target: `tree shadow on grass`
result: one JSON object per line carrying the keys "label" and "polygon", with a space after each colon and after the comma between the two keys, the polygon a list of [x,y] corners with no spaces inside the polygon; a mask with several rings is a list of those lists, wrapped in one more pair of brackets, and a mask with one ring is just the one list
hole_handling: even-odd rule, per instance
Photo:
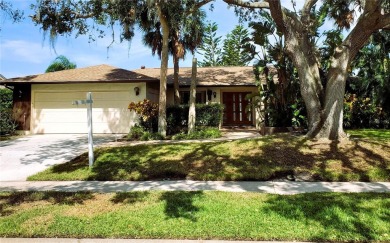
{"label": "tree shadow on grass", "polygon": [[52,167],[52,171],[55,173],[65,173],[74,171],[86,167],[84,166],[88,165],[88,153],[84,153],[74,158],[68,162],[61,164],[55,165]]}
{"label": "tree shadow on grass", "polygon": [[132,204],[144,201],[150,193],[147,191],[137,191],[133,192],[117,192],[111,200],[113,203]]}
{"label": "tree shadow on grass", "polygon": [[[383,229],[377,229],[373,223],[377,225],[386,225],[390,220],[390,214],[389,210],[383,210],[390,207],[390,202],[387,193],[366,193],[350,194],[328,193],[310,193],[308,194],[299,194],[290,196],[280,195],[275,195],[265,202],[267,206],[265,209],[270,214],[274,214],[292,221],[297,220],[311,224],[318,224],[324,229],[318,231],[310,236],[309,240],[314,241],[328,239],[338,240],[343,241],[347,239],[355,241],[366,241],[377,240]],[[370,220],[371,216],[375,219],[381,220],[382,222],[374,221]],[[351,235],[359,238],[351,239]],[[376,202],[370,203],[370,201],[380,201]]]}
{"label": "tree shadow on grass", "polygon": [[87,200],[95,198],[92,192],[62,192],[50,191],[48,192],[16,192],[1,194],[0,197],[0,216],[9,215],[13,213],[12,209],[9,207],[20,205],[27,203],[42,202],[47,202],[51,204],[72,205],[79,204],[83,204]]}
{"label": "tree shadow on grass", "polygon": [[[96,151],[96,161],[92,171],[82,172],[85,180],[114,180],[118,181],[135,180],[162,180],[166,179],[175,180],[185,179],[202,180],[250,180],[259,181],[279,179],[286,179],[287,175],[303,173],[310,174],[305,180],[314,181],[388,181],[390,177],[390,153],[385,150],[386,143],[369,142],[361,140],[351,141],[347,144],[336,142],[328,142],[308,140],[303,137],[286,134],[249,140],[241,140],[230,142],[225,142],[177,144],[140,145],[134,146],[100,149]],[[63,165],[57,165],[52,168],[53,173],[72,173],[88,166],[87,154],[83,154],[78,158]]]}
{"label": "tree shadow on grass", "polygon": [[185,192],[187,191],[170,191],[166,192],[163,192],[159,199],[165,201],[165,205],[164,212],[167,218],[184,218],[196,222],[197,220],[196,214],[200,209],[200,207],[194,204],[194,200],[203,196],[203,192],[201,191]]}
{"label": "tree shadow on grass", "polygon": [[[148,180],[153,179],[153,172],[159,172],[159,167],[153,166],[153,162],[159,161],[160,157],[168,156],[174,152],[173,145],[169,146],[164,150],[164,145],[139,145],[137,146],[123,147],[110,149],[109,154],[105,154],[105,150],[101,150],[97,155],[96,162],[92,170],[94,174],[88,179],[97,180]],[[169,169],[166,163],[158,163],[158,166],[163,166],[165,170]]]}
{"label": "tree shadow on grass", "polygon": [[293,174],[298,174],[304,171],[311,173],[310,180],[327,181],[379,181],[388,181],[390,178],[390,154],[383,148],[386,144],[359,140],[355,141],[318,141],[305,139],[305,137],[292,136],[288,135],[280,135],[268,140],[265,144],[259,147],[261,162],[260,164],[268,166],[273,173],[272,179],[276,179],[280,176],[284,177],[289,171]]}
{"label": "tree shadow on grass", "polygon": [[[320,170],[319,175],[321,179],[335,181],[348,181],[353,180],[362,181],[366,181],[378,180],[378,176],[382,177],[382,180],[386,180],[386,178],[390,178],[390,158],[388,153],[383,150],[381,145],[374,142],[362,140],[351,140],[346,142],[332,141],[327,144],[320,144],[312,143],[309,147],[314,150],[318,146],[326,146],[318,153],[321,157]],[[340,161],[340,165],[333,168],[328,162],[333,160],[335,162]],[[369,144],[374,147],[368,148]],[[382,175],[375,175],[376,172]],[[331,170],[336,173],[332,174]],[[338,168],[342,171],[337,171]]]}

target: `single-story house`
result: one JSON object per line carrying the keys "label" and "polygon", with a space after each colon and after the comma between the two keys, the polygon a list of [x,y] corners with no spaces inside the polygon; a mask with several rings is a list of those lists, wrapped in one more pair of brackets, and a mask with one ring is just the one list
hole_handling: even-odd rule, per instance
{"label": "single-story house", "polygon": [[[86,99],[86,92],[92,92],[93,104],[93,127],[94,133],[128,133],[129,129],[137,122],[137,116],[127,109],[129,103],[148,99],[154,102],[158,102],[160,68],[143,68],[131,71],[106,65],[95,66],[2,80],[0,83],[14,90],[14,116],[19,126],[19,129],[31,134],[62,133],[87,133],[87,117],[85,105],[72,105],[73,101]],[[197,69],[197,103],[221,103],[225,105],[224,117],[221,125],[236,126],[256,126],[259,115],[253,111],[248,113],[244,111],[249,101],[245,100],[246,95],[257,91],[252,67],[209,67]],[[181,99],[183,103],[188,102],[191,76],[191,68],[180,68],[179,77]],[[173,69],[168,69],[167,84],[167,104],[173,104]]]}

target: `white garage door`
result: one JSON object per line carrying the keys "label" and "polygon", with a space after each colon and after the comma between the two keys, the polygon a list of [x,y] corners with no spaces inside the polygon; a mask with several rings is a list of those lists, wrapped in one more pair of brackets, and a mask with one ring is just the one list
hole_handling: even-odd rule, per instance
{"label": "white garage door", "polygon": [[[85,100],[87,91],[71,91],[67,92],[41,91],[34,92],[33,101],[32,132],[36,134],[43,133],[88,133],[87,120],[87,110],[86,105],[72,105],[72,101],[77,100]],[[93,100],[93,133],[128,133],[130,126],[134,119],[134,113],[130,113],[127,107],[130,101],[131,96],[129,91],[99,91],[92,92]]]}

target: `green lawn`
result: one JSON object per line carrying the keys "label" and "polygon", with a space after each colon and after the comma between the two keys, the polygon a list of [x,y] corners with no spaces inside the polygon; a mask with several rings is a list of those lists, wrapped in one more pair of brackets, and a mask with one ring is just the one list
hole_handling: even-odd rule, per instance
{"label": "green lawn", "polygon": [[0,192],[0,237],[56,237],[89,238],[143,238],[196,239],[255,240],[338,241],[390,241],[390,194],[380,193],[317,193],[286,196],[255,193],[199,192],[136,192],[104,194],[81,192],[76,193],[62,192]]}
{"label": "green lawn", "polygon": [[174,179],[213,180],[270,180],[292,174],[298,175],[307,174],[311,180],[332,181],[390,181],[390,130],[355,130],[349,132],[353,134],[350,141],[339,142],[311,141],[306,140],[302,137],[287,134],[263,137],[258,139],[208,143],[196,143],[162,144],[101,148],[95,151],[95,165],[90,171],[88,167],[88,155],[84,154],[65,164],[53,166],[45,171],[29,177],[29,180],[151,180]]}
{"label": "green lawn", "polygon": [[19,138],[19,136],[17,135],[0,135],[0,141],[4,141],[13,140]]}
{"label": "green lawn", "polygon": [[351,136],[352,139],[366,139],[384,141],[390,141],[390,130],[388,129],[359,129],[355,130],[349,130],[347,131]]}

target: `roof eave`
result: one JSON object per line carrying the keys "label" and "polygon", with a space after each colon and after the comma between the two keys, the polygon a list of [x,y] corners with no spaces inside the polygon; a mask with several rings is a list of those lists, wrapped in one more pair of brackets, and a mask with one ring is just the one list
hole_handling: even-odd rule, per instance
{"label": "roof eave", "polygon": [[85,81],[87,80],[79,81],[9,81],[5,80],[0,82],[1,85],[9,85],[30,84],[69,84],[88,83],[131,83],[150,82],[159,82],[159,80],[155,79],[139,79],[135,80],[99,80]]}

